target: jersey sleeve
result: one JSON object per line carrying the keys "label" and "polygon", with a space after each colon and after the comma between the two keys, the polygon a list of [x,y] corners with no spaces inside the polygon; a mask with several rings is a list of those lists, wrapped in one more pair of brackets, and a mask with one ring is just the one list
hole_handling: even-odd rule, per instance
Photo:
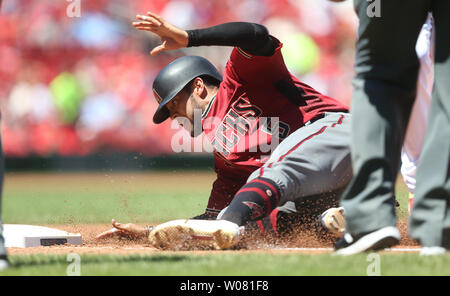
{"label": "jersey sleeve", "polygon": [[278,39],[271,37],[277,44],[274,54],[270,56],[260,56],[249,54],[239,47],[235,47],[232,52],[226,67],[225,72],[230,78],[244,85],[252,85],[264,83],[273,83],[290,77],[289,72],[284,62],[281,52],[282,44]]}

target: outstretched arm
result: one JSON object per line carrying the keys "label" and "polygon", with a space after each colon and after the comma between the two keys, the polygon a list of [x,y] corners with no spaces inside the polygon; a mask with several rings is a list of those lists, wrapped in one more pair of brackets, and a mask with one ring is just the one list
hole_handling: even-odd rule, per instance
{"label": "outstretched arm", "polygon": [[161,44],[153,49],[150,54],[154,55],[163,51],[180,49],[184,47],[213,45],[218,46],[232,46],[239,47],[251,54],[256,55],[269,56],[273,54],[277,45],[270,36],[266,27],[255,23],[237,22],[227,23],[203,29],[189,30],[180,29],[169,23],[159,16],[149,11],[145,16],[141,15],[137,15],[138,22],[133,22],[133,26],[140,30],[150,31],[158,35],[161,39]]}
{"label": "outstretched arm", "polygon": [[147,237],[149,236],[150,228],[148,227],[144,227],[136,225],[132,223],[129,223],[125,224],[119,223],[113,219],[112,220],[112,224],[113,228],[109,230],[103,232],[96,236],[97,239],[102,239],[109,238],[115,236],[122,236],[136,239],[139,238]]}
{"label": "outstretched arm", "polygon": [[189,40],[188,46],[214,45],[239,47],[251,54],[257,55],[268,56],[273,54],[276,46],[269,34],[267,28],[259,24],[243,22],[231,22],[203,29],[192,30],[188,30]]}

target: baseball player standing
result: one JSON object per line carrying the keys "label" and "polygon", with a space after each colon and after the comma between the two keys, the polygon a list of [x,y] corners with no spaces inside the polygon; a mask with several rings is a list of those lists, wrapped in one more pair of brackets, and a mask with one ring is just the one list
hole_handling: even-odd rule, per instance
{"label": "baseball player standing", "polygon": [[[1,200],[3,189],[3,181],[4,161],[3,150],[0,148],[0,271],[5,269],[9,267],[9,262],[7,258],[7,254],[5,246],[5,241],[3,235],[3,226],[1,216]],[[1,148],[1,135],[0,137],[0,146]]]}
{"label": "baseball player standing", "polygon": [[351,110],[353,115],[352,134],[352,163],[354,176],[342,199],[342,204],[346,211],[347,221],[347,232],[335,245],[338,254],[351,254],[393,246],[399,242],[400,235],[396,225],[394,189],[395,181],[400,165],[401,149],[410,114],[416,94],[419,63],[415,50],[415,45],[422,26],[425,22],[428,12],[432,12],[435,22],[435,83],[426,135],[417,174],[417,183],[409,229],[411,236],[419,241],[425,250],[444,250],[449,247],[450,207],[450,172],[449,168],[450,146],[450,86],[448,82],[450,75],[450,43],[448,36],[450,25],[450,2],[445,0],[420,0],[412,2],[405,0],[376,0],[378,5],[364,0],[355,0],[354,5],[360,21],[359,25],[355,68],[356,72]]}
{"label": "baseball player standing", "polygon": [[[214,148],[216,179],[213,186],[206,213],[215,216],[226,207],[219,220],[205,220],[197,219],[172,221],[159,225],[150,232],[150,239],[153,244],[161,247],[194,237],[197,241],[212,242],[217,248],[228,248],[237,242],[240,226],[270,216],[272,227],[277,224],[282,205],[301,205],[309,200],[319,208],[321,204],[330,207],[330,201],[336,202],[352,175],[350,162],[349,145],[350,116],[346,107],[339,102],[318,92],[289,73],[281,55],[282,44],[261,25],[241,22],[229,23],[203,29],[186,31],[173,26],[154,13],[149,12],[146,16],[136,16],[140,20],[132,24],[138,29],[153,32],[161,38],[161,44],[151,51],[152,55],[168,50],[173,50],[189,46],[217,45],[234,47],[222,77],[210,62],[200,57],[188,56],[177,59],[160,71],[153,84],[153,91],[159,105],[153,119],[155,123],[160,123],[169,118],[178,120],[182,117],[186,125],[193,126],[200,121],[201,129],[197,131],[188,128],[194,137],[203,131]],[[273,151],[261,149],[275,142],[280,142]],[[202,115],[196,118],[196,110]],[[288,210],[296,211],[295,206]]]}
{"label": "baseball player standing", "polygon": [[[433,70],[434,42],[433,19],[431,13],[429,13],[427,21],[423,26],[416,44],[416,49],[417,55],[420,61],[420,66],[417,84],[417,95],[412,109],[402,150],[401,159],[401,174],[409,192],[408,212],[411,213],[413,202],[414,190],[416,186],[416,172],[422,150],[426,127],[432,92],[434,75]],[[322,220],[325,221],[336,219],[335,212],[337,209],[331,208],[322,214]],[[338,217],[341,222],[335,221],[334,225],[338,224],[341,229],[345,228],[345,216],[344,209],[341,207],[341,217]],[[323,225],[331,231],[333,231],[333,224],[329,223]]]}
{"label": "baseball player standing", "polygon": [[[1,147],[1,134],[0,137],[0,271],[5,269],[8,268],[9,264],[7,257],[7,251],[6,253],[5,243],[3,235],[3,226],[1,216],[1,204],[2,194],[3,184],[4,160],[3,151]],[[1,11],[2,0],[0,0],[0,9]]]}

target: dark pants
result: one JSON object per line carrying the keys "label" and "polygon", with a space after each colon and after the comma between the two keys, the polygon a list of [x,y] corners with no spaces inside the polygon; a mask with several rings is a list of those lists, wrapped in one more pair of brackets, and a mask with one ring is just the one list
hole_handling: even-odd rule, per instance
{"label": "dark pants", "polygon": [[[348,222],[347,230],[353,234],[370,232],[386,226],[396,225],[395,206],[395,182],[400,165],[400,153],[410,113],[415,97],[419,63],[415,50],[415,45],[421,28],[430,9],[434,14],[436,26],[436,62],[435,73],[436,85],[429,120],[429,130],[436,128],[436,124],[444,125],[439,128],[441,133],[439,147],[432,132],[427,133],[421,163],[418,172],[415,205],[412,216],[411,233],[422,242],[432,228],[437,231],[435,222],[431,227],[426,226],[436,213],[436,209],[430,207],[427,200],[438,199],[445,202],[449,196],[449,173],[450,125],[448,121],[450,112],[450,84],[449,65],[447,59],[450,42],[449,35],[450,1],[446,0],[435,1],[431,0],[354,0],[355,8],[360,20],[355,68],[354,91],[351,109],[353,114],[352,131],[352,164],[354,176],[340,203],[345,207]],[[432,169],[437,161],[442,169]],[[443,224],[445,215],[440,215],[439,223]],[[433,194],[437,189],[442,195]],[[436,159],[432,163],[427,159]],[[436,245],[438,240],[431,242]]]}
{"label": "dark pants", "polygon": [[3,184],[4,161],[3,150],[2,152],[1,145],[1,136],[0,139],[0,258],[6,256],[6,251],[4,239],[3,235],[3,231],[2,216],[1,217],[2,209],[1,204]]}

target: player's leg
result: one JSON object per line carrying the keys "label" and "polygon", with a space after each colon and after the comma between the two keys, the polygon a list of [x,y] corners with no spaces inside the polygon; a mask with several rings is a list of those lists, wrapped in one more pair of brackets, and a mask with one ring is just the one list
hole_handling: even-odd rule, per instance
{"label": "player's leg", "polygon": [[[7,268],[9,264],[7,258],[6,250],[5,245],[3,234],[3,230],[2,217],[1,215],[2,211],[1,205],[2,197],[3,179],[4,161],[2,148],[1,141],[1,134],[0,137],[0,270]],[[0,9],[2,4],[2,0],[0,0]]]}
{"label": "player's leg", "polygon": [[245,225],[245,230],[253,229],[264,235],[268,235],[274,237],[280,237],[285,238],[293,233],[303,229],[310,231],[314,231],[318,234],[328,234],[328,227],[322,224],[320,217],[326,211],[338,207],[341,194],[343,191],[342,189],[333,192],[305,197],[307,198],[298,199],[294,202],[288,201],[283,205],[276,208],[266,217],[260,220],[255,221],[251,221]]}
{"label": "player's leg", "polygon": [[1,136],[0,139],[0,270],[4,269],[4,268],[8,267],[7,253],[6,252],[5,243],[3,235],[3,227],[1,214],[2,210],[1,203],[2,196],[3,182],[4,161],[3,153],[1,147]]}
{"label": "player's leg", "polygon": [[221,219],[230,221],[242,226],[249,221],[259,220],[270,214],[276,207],[281,206],[289,201],[298,203],[309,197],[327,193],[332,193],[346,186],[352,175],[351,170],[349,145],[350,135],[350,115],[345,113],[327,113],[325,117],[307,126],[301,128],[292,134],[279,145],[272,154],[268,162],[261,168],[252,173],[247,182],[237,193]]}
{"label": "player's leg", "polygon": [[275,208],[269,215],[264,218],[260,220],[252,221],[248,222],[245,226],[246,232],[254,230],[261,233],[262,235],[277,236],[283,236],[291,231],[293,224],[299,223],[299,217],[296,206],[295,202],[288,202],[281,206]]}
{"label": "player's leg", "polygon": [[[245,226],[246,232],[255,232],[265,236],[285,238],[300,229],[305,229],[314,231],[327,237],[329,233],[334,233],[339,234],[343,232],[345,228],[345,216],[342,208],[339,208],[339,204],[340,198],[344,189],[342,189],[331,192],[308,197],[296,200],[295,202],[289,201],[283,205],[276,208],[267,216],[262,219],[254,221],[249,221]],[[227,208],[222,210],[217,219],[221,219]]]}
{"label": "player's leg", "polygon": [[433,14],[435,19],[436,31],[435,64],[435,83],[428,122],[428,127],[424,145],[417,173],[417,184],[413,209],[410,222],[410,232],[412,237],[418,240],[425,247],[435,246],[450,249],[450,146],[450,87],[449,83],[450,75],[450,42],[448,38],[450,31],[450,1],[433,1]]}
{"label": "player's leg", "polygon": [[[356,75],[354,82],[354,90],[351,109],[353,115],[352,128],[352,163],[354,176],[343,196],[341,204],[345,208],[347,219],[347,229],[354,237],[396,225],[394,187],[400,163],[400,152],[410,112],[415,96],[418,69],[419,65],[415,49],[415,44],[421,28],[426,19],[428,1],[416,1],[412,6],[409,0],[384,1],[377,7],[371,2],[363,0],[355,0],[355,7],[360,20],[358,32],[357,53],[355,65]],[[371,14],[373,9],[378,10],[378,14]]]}

